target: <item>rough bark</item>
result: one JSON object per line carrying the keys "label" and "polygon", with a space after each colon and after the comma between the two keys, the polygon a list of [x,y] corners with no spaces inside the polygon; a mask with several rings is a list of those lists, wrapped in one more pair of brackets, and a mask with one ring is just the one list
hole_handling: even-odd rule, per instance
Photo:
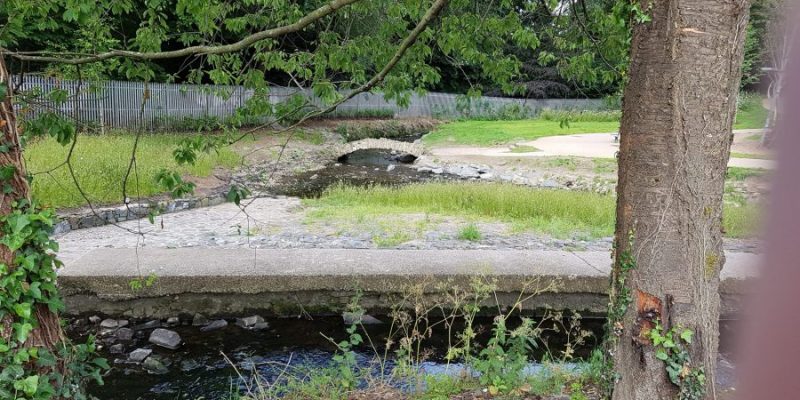
{"label": "rough bark", "polygon": [[[30,191],[19,138],[20,133],[12,100],[13,89],[10,75],[6,67],[2,54],[0,54],[0,86],[5,87],[5,96],[0,103],[0,144],[8,151],[0,151],[0,169],[9,166],[14,167],[14,173],[9,182],[12,191],[0,190],[0,215],[7,215],[12,211],[14,202],[25,199],[30,200]],[[52,349],[63,336],[58,316],[42,304],[37,304],[35,314],[39,325],[32,331],[26,344],[30,346],[40,346]],[[0,244],[0,263],[8,265],[13,267],[14,255],[6,246]],[[11,333],[12,317],[8,316],[0,321],[0,337],[7,338]]]}
{"label": "rough bark", "polygon": [[[632,300],[622,320],[621,335],[614,355],[615,367],[621,378],[614,386],[613,398],[619,400],[676,399],[677,387],[669,381],[663,361],[658,360],[646,336],[649,327],[657,319],[667,326],[678,326],[694,330],[695,336],[690,350],[694,366],[703,366],[707,379],[707,394],[711,395],[718,343],[719,273],[724,261],[722,245],[722,200],[726,168],[729,156],[749,5],[747,0],[664,0],[641,4],[652,20],[634,27],[629,80],[624,93],[617,194],[616,257],[618,266],[624,251],[633,256],[637,266],[628,275],[626,283],[631,292]],[[632,233],[633,247],[628,245]],[[615,267],[615,277],[621,272]]]}
{"label": "rough bark", "polygon": [[[12,103],[12,89],[11,80],[2,57],[0,57],[0,86],[5,87],[5,96],[0,104],[0,129],[2,133],[0,144],[8,147],[8,151],[0,152],[0,169],[11,165],[15,171],[9,183],[14,190],[10,193],[0,192],[0,215],[6,215],[11,211],[13,201],[29,198],[29,187],[26,176],[19,139],[19,135],[15,112]],[[12,255],[5,246],[0,245],[0,263],[11,264]]]}

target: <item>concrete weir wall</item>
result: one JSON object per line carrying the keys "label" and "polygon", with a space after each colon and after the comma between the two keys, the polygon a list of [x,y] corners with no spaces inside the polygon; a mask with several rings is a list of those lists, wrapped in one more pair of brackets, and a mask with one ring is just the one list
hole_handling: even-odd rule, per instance
{"label": "concrete weir wall", "polygon": [[[362,250],[340,249],[256,249],[160,248],[116,249],[107,248],[95,250],[68,264],[59,273],[59,285],[66,301],[68,314],[99,313],[139,318],[159,318],[199,312],[205,315],[231,316],[257,311],[265,315],[281,316],[341,312],[356,294],[361,294],[361,305],[373,313],[391,309],[411,293],[421,294],[426,301],[447,303],[448,296],[470,290],[476,280],[494,285],[496,296],[492,296],[491,305],[512,306],[522,295],[524,309],[570,309],[600,315],[606,312],[611,260],[607,252],[456,250]],[[758,255],[740,253],[728,254],[722,277],[723,319],[735,315],[748,279],[754,276],[758,261]],[[137,290],[131,288],[130,281],[153,274],[158,278],[152,286]]]}

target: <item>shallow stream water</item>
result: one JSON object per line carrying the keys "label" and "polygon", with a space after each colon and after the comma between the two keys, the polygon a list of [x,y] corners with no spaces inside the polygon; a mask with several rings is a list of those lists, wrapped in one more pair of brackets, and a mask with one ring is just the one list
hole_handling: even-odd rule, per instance
{"label": "shallow stream water", "polygon": [[[103,386],[91,385],[90,393],[102,400],[228,399],[232,392],[245,392],[256,376],[263,382],[273,382],[284,373],[302,377],[310,369],[330,366],[337,349],[333,343],[347,339],[346,325],[340,316],[310,318],[284,318],[267,319],[271,327],[262,331],[248,331],[231,323],[225,328],[210,332],[200,332],[199,328],[186,325],[170,328],[179,333],[184,343],[178,350],[163,349],[146,342],[152,329],[138,330],[132,341],[115,341],[125,345],[125,354],[109,354],[107,345],[99,352],[111,362],[112,369]],[[394,365],[394,347],[389,351],[387,359],[382,357],[391,323],[365,325],[366,333],[359,331],[367,340],[356,352],[359,365],[365,367],[374,364],[377,352],[368,344],[373,343],[384,361],[384,373],[390,373]],[[429,373],[440,373],[448,371],[443,357],[448,345],[448,331],[440,324],[422,344],[426,358],[422,368]],[[137,348],[149,348],[154,350],[153,355],[168,367],[164,374],[147,373],[139,364],[126,363],[127,353]],[[533,349],[530,360],[541,360],[548,351],[556,355],[564,348],[566,336],[552,334],[545,336],[547,345]],[[485,343],[491,331],[491,318],[479,318],[476,324],[480,333],[477,342]],[[581,326],[600,337],[603,321],[598,319],[585,319]],[[591,337],[586,345],[577,348],[576,357],[587,357],[597,341]],[[87,330],[71,332],[77,340],[82,340]],[[388,317],[377,317],[388,323]],[[379,375],[379,370],[375,369],[374,374]]]}
{"label": "shallow stream water", "polygon": [[[323,169],[296,174],[273,189],[278,194],[303,198],[318,197],[324,190],[333,185],[340,184],[359,186],[386,185],[390,186],[421,182],[463,179],[455,175],[445,174],[433,174],[429,172],[421,172],[412,166],[414,159],[411,155],[394,153],[388,150],[371,149],[367,150],[359,150],[328,164]],[[397,140],[411,142],[420,138],[420,136],[393,138]]]}

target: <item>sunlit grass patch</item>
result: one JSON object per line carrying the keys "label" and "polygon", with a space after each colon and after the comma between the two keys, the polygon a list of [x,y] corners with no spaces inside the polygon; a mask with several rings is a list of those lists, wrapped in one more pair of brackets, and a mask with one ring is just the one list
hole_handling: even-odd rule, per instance
{"label": "sunlit grass patch", "polygon": [[318,199],[308,199],[303,201],[313,209],[308,213],[311,218],[336,218],[351,219],[358,215],[382,216],[401,213],[423,213],[439,215],[482,218],[512,223],[534,231],[559,237],[567,237],[577,234],[592,237],[608,236],[613,232],[614,200],[611,196],[585,192],[538,189],[508,184],[454,183],[428,183],[397,187],[386,187],[380,186],[368,188],[345,186],[332,187]]}
{"label": "sunlit grass patch", "polygon": [[770,155],[760,154],[746,153],[732,152],[730,155],[731,158],[737,158],[758,159],[771,159]]}
{"label": "sunlit grass patch", "polygon": [[616,132],[619,127],[619,121],[571,121],[568,126],[562,125],[560,121],[541,119],[531,119],[527,120],[501,121],[456,121],[441,125],[429,134],[423,137],[423,142],[430,146],[459,145],[467,145],[488,146],[524,140],[534,140],[540,137],[584,133],[595,133]]}
{"label": "sunlit grass patch", "polygon": [[725,231],[725,236],[733,238],[744,238],[751,237],[758,231],[761,211],[757,205],[750,204],[740,205],[741,206],[726,205],[723,210],[723,224]]}
{"label": "sunlit grass patch", "polygon": [[753,177],[757,177],[765,175],[769,171],[762,169],[755,168],[733,167],[727,167],[726,179],[734,181],[742,181],[748,178]]}
{"label": "sunlit grass patch", "polygon": [[[78,183],[91,200],[100,203],[122,203],[122,182],[131,158],[135,136],[130,133],[98,136],[80,135],[71,160]],[[193,166],[177,166],[172,151],[186,135],[148,134],[141,137],[138,145],[135,167],[127,183],[128,197],[156,195],[162,192],[155,181],[156,174],[163,168],[174,169],[185,175],[200,177],[208,177],[216,167],[233,168],[240,162],[241,157],[227,147],[208,154],[201,154]],[[68,207],[84,205],[85,203],[66,166],[61,164],[66,160],[69,147],[62,146],[52,139],[46,138],[29,144],[24,151],[28,171],[35,174],[32,186],[34,197],[45,204],[57,207]]]}
{"label": "sunlit grass patch", "polygon": [[768,112],[762,105],[762,96],[756,93],[742,93],[739,100],[734,127],[734,129],[754,129],[763,128],[765,123]]}
{"label": "sunlit grass patch", "polygon": [[[455,183],[427,183],[396,187],[368,187],[336,186],[328,189],[319,199],[304,199],[304,204],[310,207],[307,217],[312,220],[337,221],[370,220],[374,221],[409,214],[420,214],[459,217],[469,220],[502,222],[510,225],[512,232],[531,231],[559,238],[573,238],[587,240],[611,236],[614,228],[615,212],[615,197],[586,191],[540,189],[509,184],[493,183]],[[725,227],[728,237],[749,237],[755,232],[758,219],[757,207],[752,205],[725,206]],[[389,231],[374,241],[381,247],[389,247],[411,239],[406,233],[400,233],[394,238]],[[457,235],[465,240],[467,236],[462,230]],[[469,237],[474,239],[476,232],[470,232]]]}

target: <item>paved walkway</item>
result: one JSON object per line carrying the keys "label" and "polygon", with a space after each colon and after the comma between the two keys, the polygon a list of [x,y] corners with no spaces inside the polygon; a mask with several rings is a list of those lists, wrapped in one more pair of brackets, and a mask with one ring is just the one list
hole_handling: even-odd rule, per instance
{"label": "paved walkway", "polygon": [[[497,147],[448,147],[432,148],[431,153],[435,156],[477,156],[504,157],[537,157],[570,156],[598,158],[614,158],[615,154],[619,149],[619,143],[615,142],[613,133],[595,133],[591,134],[585,134],[554,136],[545,137],[532,141],[516,143],[519,145],[535,147],[538,151],[523,153],[513,153],[509,146]],[[773,169],[775,164],[772,160],[744,158],[731,158],[728,165],[738,167]],[[744,130],[735,132],[735,144],[746,140],[745,136],[756,134],[760,130]]]}

